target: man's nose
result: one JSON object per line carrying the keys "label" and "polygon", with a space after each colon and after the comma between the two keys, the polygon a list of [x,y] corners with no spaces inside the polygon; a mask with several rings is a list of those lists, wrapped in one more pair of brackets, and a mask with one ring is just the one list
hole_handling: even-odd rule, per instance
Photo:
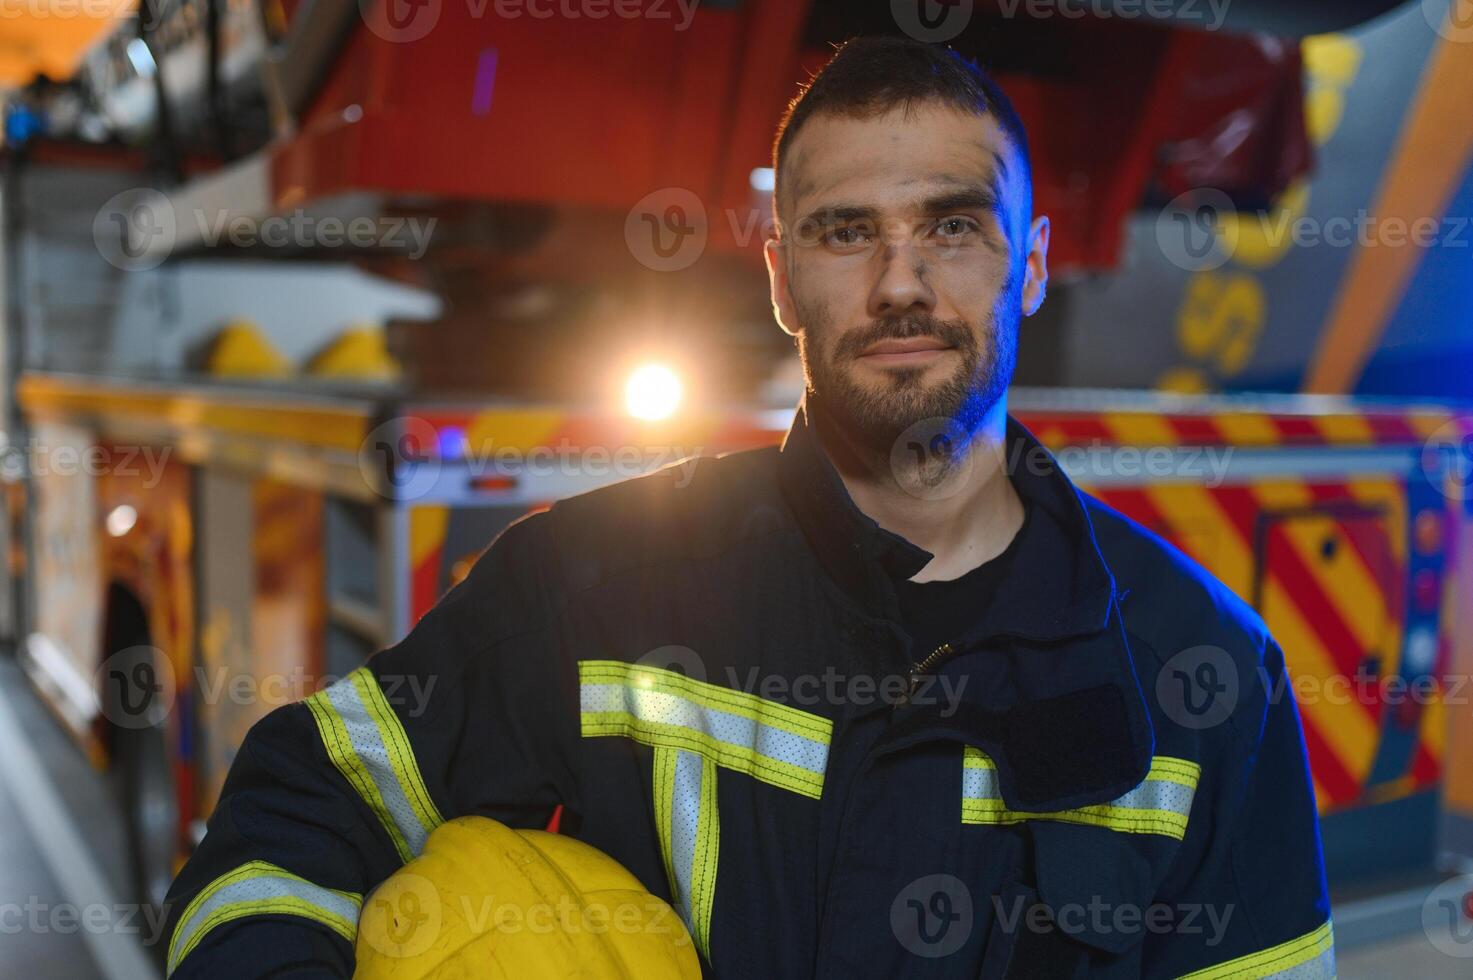
{"label": "man's nose", "polygon": [[879,276],[868,297],[867,312],[873,318],[893,317],[916,311],[930,312],[935,307],[935,295],[927,281],[927,266],[922,252],[910,241],[891,241],[882,245],[877,260],[880,265]]}

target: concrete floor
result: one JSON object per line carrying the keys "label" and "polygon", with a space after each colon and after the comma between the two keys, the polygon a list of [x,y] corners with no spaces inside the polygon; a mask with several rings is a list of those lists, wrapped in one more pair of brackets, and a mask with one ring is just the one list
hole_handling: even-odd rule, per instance
{"label": "concrete floor", "polygon": [[[150,924],[123,900],[127,895],[121,831],[108,779],[93,770],[37,698],[11,656],[0,654],[0,740],[18,733],[23,750],[0,752],[0,826],[8,831],[0,838],[0,978],[34,978],[66,980],[147,980],[158,975],[138,951],[140,938],[152,931]],[[1473,977],[1473,958],[1456,958],[1439,951],[1424,933],[1415,929],[1396,938],[1338,952],[1339,977],[1350,980],[1463,980]],[[78,838],[84,843],[73,850],[67,843]],[[98,923],[110,915],[111,925]]]}
{"label": "concrete floor", "polygon": [[0,777],[0,826],[7,831],[0,839],[0,977],[94,980],[149,980],[160,975],[142,951],[142,941],[161,931],[157,923],[150,924],[136,905],[129,905],[121,824],[108,779],[96,772],[44,707],[8,652],[0,652]]}

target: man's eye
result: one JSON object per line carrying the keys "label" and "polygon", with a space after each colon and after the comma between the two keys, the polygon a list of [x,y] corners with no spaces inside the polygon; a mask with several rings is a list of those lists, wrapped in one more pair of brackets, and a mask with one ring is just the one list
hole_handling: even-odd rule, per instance
{"label": "man's eye", "polygon": [[936,225],[936,230],[943,239],[956,239],[975,232],[979,230],[977,223],[972,219],[962,216],[957,216],[944,219]]}
{"label": "man's eye", "polygon": [[864,244],[866,238],[864,229],[850,225],[834,226],[827,229],[825,235],[826,242],[830,245],[835,247],[846,248]]}

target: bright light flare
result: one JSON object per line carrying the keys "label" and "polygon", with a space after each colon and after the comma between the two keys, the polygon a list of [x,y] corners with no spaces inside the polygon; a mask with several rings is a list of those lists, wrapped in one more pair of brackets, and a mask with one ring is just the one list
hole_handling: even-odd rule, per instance
{"label": "bright light flare", "polygon": [[130,505],[123,504],[115,507],[107,516],[105,520],[105,527],[110,536],[117,537],[123,537],[136,525],[138,516],[135,508]]}
{"label": "bright light flare", "polygon": [[625,385],[625,399],[628,412],[636,418],[653,421],[669,418],[677,410],[683,395],[683,386],[679,377],[671,368],[662,364],[653,363],[640,366],[631,373]]}

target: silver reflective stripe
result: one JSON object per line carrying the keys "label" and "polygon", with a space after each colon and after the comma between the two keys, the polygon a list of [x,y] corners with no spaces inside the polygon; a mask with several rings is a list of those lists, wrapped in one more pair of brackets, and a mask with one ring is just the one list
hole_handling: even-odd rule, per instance
{"label": "silver reflective stripe", "polygon": [[675,759],[671,814],[671,842],[672,868],[678,891],[677,900],[681,916],[694,934],[692,890],[692,873],[698,836],[704,760],[696,753],[678,750]]}
{"label": "silver reflective stripe", "polygon": [[387,812],[399,834],[407,844],[411,855],[421,854],[432,828],[422,824],[399,781],[377,723],[365,706],[351,676],[335,682],[322,692],[339,715],[355,753],[363,765],[363,770],[372,781]]}
{"label": "silver reflective stripe", "polygon": [[168,957],[168,971],[172,972],[189,952],[216,926],[245,916],[279,914],[300,916],[324,924],[352,943],[362,899],[352,894],[320,887],[265,862],[251,862],[221,877],[201,892],[186,910],[175,930]]}
{"label": "silver reflective stripe", "polygon": [[825,773],[828,750],[827,744],[736,714],[705,705],[672,693],[617,684],[585,684],[580,689],[580,705],[583,712],[626,712],[639,719],[682,728],[796,767],[820,777]]}
{"label": "silver reflective stripe", "polygon": [[[1138,786],[1107,804],[1112,807],[1135,810],[1171,812],[1185,817],[1189,815],[1194,794],[1193,788],[1171,780],[1149,778]],[[996,769],[991,768],[969,767],[964,769],[963,790],[965,798],[981,801],[1001,801],[1001,797]]]}
{"label": "silver reflective stripe", "polygon": [[1164,835],[1180,840],[1184,838],[1201,769],[1199,764],[1190,760],[1159,756],[1154,758],[1146,780],[1113,801],[1066,810],[1038,813],[1010,810],[1002,799],[996,766],[981,750],[968,745],[964,750],[962,786],[962,822],[976,824],[1010,824],[1030,820],[1050,820],[1097,826],[1121,832]]}
{"label": "silver reflective stripe", "polygon": [[720,835],[717,799],[717,764],[700,752],[659,746],[654,749],[653,791],[655,796],[656,827],[677,913],[686,924],[699,951],[710,959],[709,937],[716,882]]}

